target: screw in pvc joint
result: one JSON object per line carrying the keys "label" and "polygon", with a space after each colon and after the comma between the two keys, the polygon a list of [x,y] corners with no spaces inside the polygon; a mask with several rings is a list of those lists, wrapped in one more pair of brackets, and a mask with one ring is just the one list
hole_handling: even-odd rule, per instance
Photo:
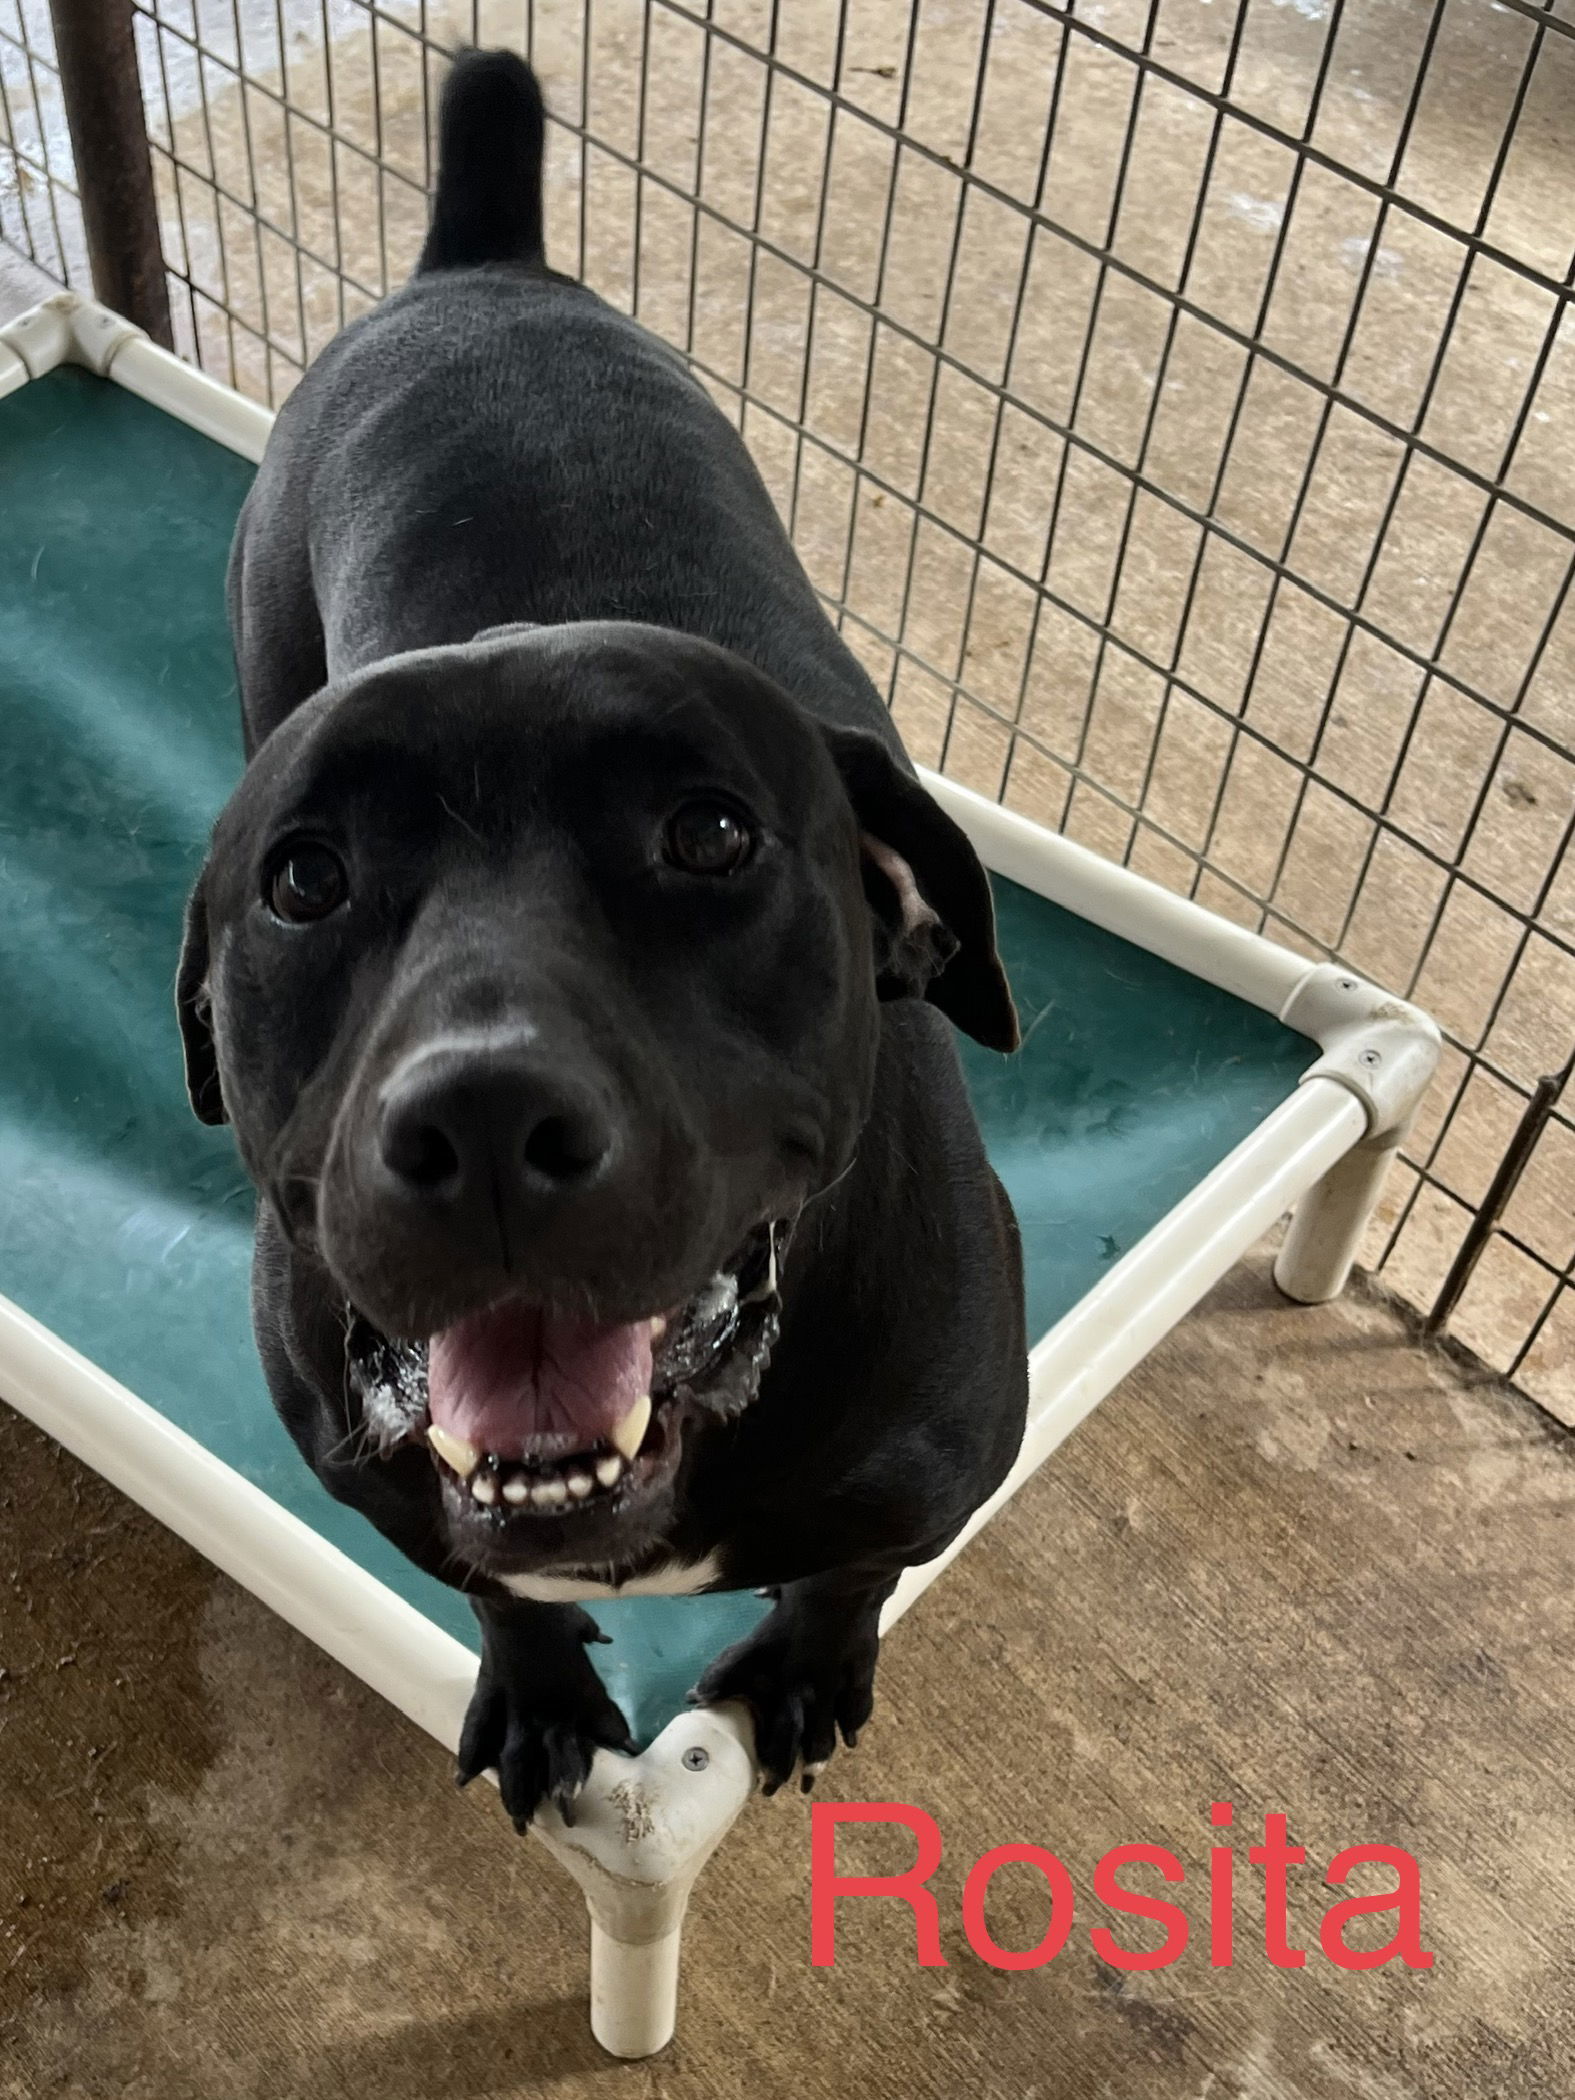
{"label": "screw in pvc joint", "polygon": [[683,1767],[691,1772],[699,1772],[707,1769],[710,1762],[709,1752],[703,1747],[696,1745],[684,1751],[681,1760]]}

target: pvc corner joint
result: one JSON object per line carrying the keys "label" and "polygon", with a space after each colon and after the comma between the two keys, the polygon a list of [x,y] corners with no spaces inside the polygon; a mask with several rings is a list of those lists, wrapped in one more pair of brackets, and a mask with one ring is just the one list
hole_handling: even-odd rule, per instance
{"label": "pvc corner joint", "polygon": [[143,337],[144,332],[111,311],[68,291],[49,297],[0,331],[0,340],[22,360],[30,378],[37,379],[65,362],[77,364],[106,377],[115,357],[127,341]]}
{"label": "pvc corner joint", "polygon": [[117,384],[254,464],[261,460],[272,426],[272,415],[153,342],[144,331],[98,303],[67,292],[48,299],[0,330],[0,396],[65,364],[75,364]]}
{"label": "pvc corner joint", "polygon": [[531,1831],[579,1882],[591,1917],[591,2023],[596,2039],[614,2056],[627,2059],[649,2056],[667,2044],[675,2029],[681,1932],[692,1883],[753,1792],[756,1780],[750,1723],[742,1709],[726,1705],[683,1712],[638,1757],[599,1751],[589,1779],[575,1803],[575,1823],[568,1828],[555,1807],[543,1807]]}
{"label": "pvc corner joint", "polygon": [[1309,968],[1284,1004],[1279,1017],[1285,1025],[1317,1041],[1323,1054],[1303,1075],[1303,1082],[1317,1078],[1332,1078],[1356,1095],[1368,1115],[1367,1145],[1392,1145],[1403,1135],[1433,1075],[1442,1046],[1439,1028],[1426,1013],[1335,964]]}

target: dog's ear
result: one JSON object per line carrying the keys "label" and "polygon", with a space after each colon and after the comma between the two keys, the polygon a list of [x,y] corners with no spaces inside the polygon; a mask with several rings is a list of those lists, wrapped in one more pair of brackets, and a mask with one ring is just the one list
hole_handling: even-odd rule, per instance
{"label": "dog's ear", "polygon": [[203,1123],[216,1126],[229,1121],[220,1089],[215,1043],[212,1031],[209,985],[209,939],[203,878],[199,878],[186,907],[183,945],[177,980],[176,1005],[183,1045],[187,1091],[194,1112]]}
{"label": "dog's ear", "polygon": [[821,730],[841,774],[860,827],[865,889],[875,920],[878,995],[882,998],[925,997],[984,1047],[1003,1052],[1017,1049],[1020,1038],[1016,1011],[996,947],[993,902],[987,876],[966,835],[874,734],[824,726]]}

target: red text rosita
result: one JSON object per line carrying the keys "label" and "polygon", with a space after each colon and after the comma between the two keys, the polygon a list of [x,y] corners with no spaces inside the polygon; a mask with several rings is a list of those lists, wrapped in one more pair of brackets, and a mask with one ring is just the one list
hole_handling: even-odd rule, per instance
{"label": "red text rosita", "polygon": [[[927,1885],[942,1859],[942,1834],[932,1817],[909,1804],[817,1803],[812,1810],[812,1963],[829,1967],[836,1959],[836,1905],[849,1898],[895,1897],[913,1910],[920,1966],[943,1967],[937,1899]],[[980,1959],[1000,1970],[1033,1970],[1053,1960],[1071,1936],[1077,1902],[1072,1878],[1057,1854],[1031,1842],[1001,1844],[984,1853],[969,1871],[962,1894],[962,1922],[968,1945]],[[1380,1892],[1346,1897],[1328,1906],[1318,1923],[1318,1939],[1324,1956],[1339,1969],[1370,1970],[1397,1960],[1412,1969],[1429,1969],[1436,1958],[1421,1945],[1421,1873],[1415,1857],[1397,1846],[1379,1843],[1348,1846],[1331,1859],[1324,1881],[1341,1888],[1355,1867],[1370,1863],[1389,1869],[1394,1884]],[[1098,1959],[1121,1971],[1164,1969],[1183,1955],[1191,1937],[1191,1920],[1180,1904],[1143,1889],[1142,1880],[1183,1884],[1186,1870],[1175,1853],[1157,1844],[1131,1843],[1108,1850],[1095,1866],[1092,1892],[1106,1911],[1164,1928],[1159,1945],[1125,1946],[1108,1923],[1093,1924],[1088,1937]],[[1306,1864],[1306,1849],[1288,1841],[1285,1814],[1265,1816],[1263,1842],[1249,1848],[1247,1862],[1264,1872],[1264,1956],[1278,1968],[1302,1968],[1309,1956],[1289,1940],[1288,1887],[1290,1871]],[[995,1875],[1011,1866],[1036,1872],[1043,1880],[1050,1916],[1041,1940],[1022,1950],[997,1944],[985,1920],[986,1897]],[[838,1875],[836,1864],[837,1829],[843,1823],[905,1824],[919,1842],[913,1867],[892,1876]],[[1234,1964],[1235,1852],[1221,1843],[1209,1850],[1208,1957],[1215,1968]],[[1344,1931],[1350,1921],[1388,1913],[1395,1929],[1383,1945],[1348,1946]],[[1230,1802],[1212,1804],[1209,1820],[1218,1829],[1234,1821]]]}

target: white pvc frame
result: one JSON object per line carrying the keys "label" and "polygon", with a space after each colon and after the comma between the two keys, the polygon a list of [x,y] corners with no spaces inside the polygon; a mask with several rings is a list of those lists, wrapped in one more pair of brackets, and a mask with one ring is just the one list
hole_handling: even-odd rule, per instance
{"label": "white pvc frame", "polygon": [[[1334,965],[1319,965],[1234,925],[953,782],[926,772],[924,783],[966,831],[989,868],[1276,1016],[1321,1046],[1300,1085],[1032,1347],[1025,1442],[1007,1480],[941,1557],[906,1571],[881,1618],[887,1630],[1082,1419],[1283,1213],[1297,1206],[1274,1272],[1282,1290],[1302,1302],[1322,1302],[1342,1289],[1384,1175],[1437,1062],[1439,1031],[1423,1013]],[[8,1300],[0,1298],[0,1386],[21,1411],[453,1751],[475,1678],[473,1655],[337,1549]],[[637,1758],[600,1752],[571,1829],[549,1808],[533,1831],[582,1886],[591,1916],[591,2022],[596,2037],[615,2057],[643,2057],[663,2047],[674,2031],[681,1929],[691,1884],[756,1785],[750,1724],[742,1708],[685,1711]],[[68,361],[96,371],[253,462],[261,458],[272,416],[155,345],[117,314],[62,293],[0,330],[0,396]]]}

